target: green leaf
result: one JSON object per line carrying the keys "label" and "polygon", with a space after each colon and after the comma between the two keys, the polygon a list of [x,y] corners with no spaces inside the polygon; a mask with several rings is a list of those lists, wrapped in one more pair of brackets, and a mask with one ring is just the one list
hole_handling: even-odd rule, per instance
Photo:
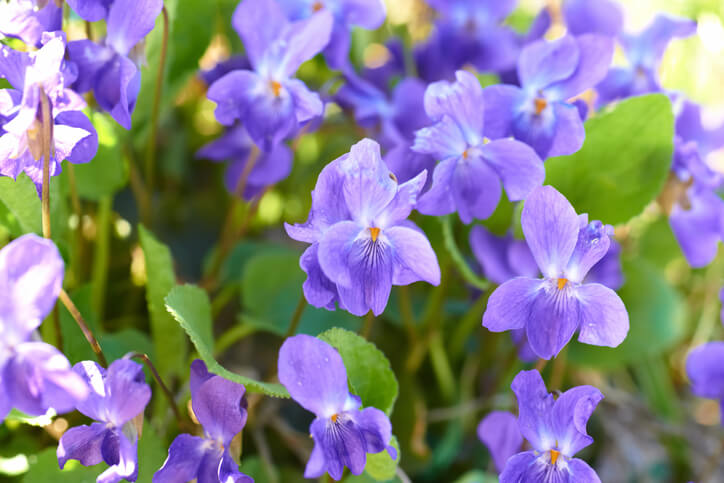
{"label": "green leaf", "polygon": [[208,297],[205,291],[198,287],[191,285],[175,286],[165,299],[166,308],[186,332],[203,360],[206,364],[209,371],[235,382],[245,385],[248,391],[262,393],[276,397],[288,398],[289,394],[284,387],[279,384],[260,382],[231,372],[220,365],[213,356],[213,342],[211,309]]}
{"label": "green leaf", "polygon": [[681,296],[666,280],[660,271],[644,259],[636,259],[624,263],[625,283],[619,292],[629,314],[630,330],[624,342],[617,348],[598,347],[574,342],[570,344],[568,356],[571,362],[578,365],[604,369],[618,367],[625,364],[639,362],[662,353],[671,347],[684,335],[685,303]]}
{"label": "green leaf", "polygon": [[576,154],[552,158],[546,161],[546,183],[555,187],[572,203],[578,213],[588,213],[590,219],[598,219],[611,224],[623,223],[640,213],[660,192],[667,178],[671,163],[673,148],[674,119],[670,100],[664,94],[651,94],[621,101],[610,110],[588,120],[585,125],[586,137],[583,147]]}
{"label": "green leaf", "polygon": [[[244,309],[241,320],[257,328],[282,335],[286,333],[293,315],[302,295],[302,286],[306,276],[299,266],[300,253],[282,248],[270,248],[250,259],[246,264],[242,275],[241,296]],[[304,308],[297,333],[315,335],[336,326],[341,326],[357,329],[361,320],[345,311],[331,311],[320,309],[308,305]]]}
{"label": "green leaf", "polygon": [[147,334],[131,327],[113,333],[102,335],[99,340],[106,356],[109,360],[113,360],[121,358],[129,352],[135,352],[144,353],[155,363],[157,360],[153,345]]}
{"label": "green leaf", "polygon": [[75,460],[68,461],[64,470],[60,470],[58,463],[55,447],[50,447],[35,455],[28,457],[29,466],[29,470],[22,479],[23,483],[45,483],[49,482],[58,483],[95,483],[97,477],[103,470],[106,465],[95,467],[96,466],[85,467]]}
{"label": "green leaf", "polygon": [[394,435],[389,443],[397,450],[397,458],[393,460],[390,456],[387,450],[373,454],[367,454],[367,461],[365,467],[365,472],[377,481],[386,481],[394,478],[401,455],[398,440]]}
{"label": "green leaf", "polygon": [[317,336],[318,338],[328,343],[338,350],[344,362],[351,390],[355,394],[360,397],[365,407],[374,407],[383,411],[389,416],[392,412],[399,391],[398,382],[387,358],[375,345],[353,332],[340,328],[333,328]]}
{"label": "green leaf", "polygon": [[120,152],[119,140],[114,129],[119,129],[112,118],[106,115],[96,113],[91,117],[99,137],[99,147],[98,152],[92,161],[88,163],[75,165],[74,169],[78,194],[82,198],[97,201],[107,196],[111,196],[126,185],[128,178],[124,161]]}
{"label": "green leaf", "polygon": [[45,414],[38,416],[34,416],[26,414],[14,408],[5,416],[5,421],[17,421],[28,425],[40,427],[44,427],[52,423],[53,419],[57,414],[55,410],[51,408],[47,410]]}
{"label": "green leaf", "polygon": [[173,269],[173,261],[170,251],[167,246],[155,239],[153,235],[141,225],[139,225],[140,242],[144,253],[147,279],[146,299],[150,316],[151,334],[157,358],[157,367],[161,375],[165,378],[185,371],[186,361],[186,340],[183,332],[165,308],[164,299],[175,285],[175,275]]}
{"label": "green leaf", "polygon": [[0,177],[0,203],[5,208],[1,211],[4,215],[0,220],[14,237],[27,233],[42,234],[41,215],[41,202],[34,184],[26,174],[22,173],[14,180],[9,177]]}

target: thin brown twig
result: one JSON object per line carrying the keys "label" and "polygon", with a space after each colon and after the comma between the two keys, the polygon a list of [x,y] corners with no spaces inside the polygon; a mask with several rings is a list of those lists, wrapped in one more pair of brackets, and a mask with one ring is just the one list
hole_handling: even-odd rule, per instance
{"label": "thin brown twig", "polygon": [[162,42],[155,87],[154,99],[151,116],[151,125],[150,136],[148,144],[146,162],[146,187],[149,193],[149,197],[152,197],[154,181],[154,177],[156,149],[156,143],[158,132],[159,117],[165,66],[167,53],[169,29],[169,19],[167,10],[164,4],[162,8],[163,27]]}
{"label": "thin brown twig", "polygon": [[60,300],[70,313],[80,328],[95,354],[98,360],[102,366],[107,367],[107,360],[97,340],[83,318],[80,312],[75,305],[64,289],[61,289],[58,297]]}
{"label": "thin brown twig", "polygon": [[185,423],[174,399],[172,394],[161,378],[153,363],[150,360],[148,356],[144,353],[137,352],[133,352],[126,355],[126,358],[131,359],[135,358],[141,360],[149,369],[168,401],[180,427],[185,426]]}

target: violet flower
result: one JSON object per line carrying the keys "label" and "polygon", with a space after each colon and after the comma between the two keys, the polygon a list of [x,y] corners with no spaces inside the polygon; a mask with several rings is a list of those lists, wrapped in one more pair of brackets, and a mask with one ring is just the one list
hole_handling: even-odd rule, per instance
{"label": "violet flower", "polygon": [[85,20],[92,21],[106,19],[107,33],[105,40],[99,44],[87,39],[74,41],[68,44],[68,55],[71,62],[75,63],[78,69],[78,78],[73,87],[79,92],[83,93],[92,90],[96,101],[101,108],[109,113],[125,129],[131,129],[131,115],[134,110],[141,83],[141,75],[138,65],[142,55],[135,48],[154,27],[156,17],[162,12],[163,0],[71,0],[67,3]]}
{"label": "violet flower", "polygon": [[526,241],[543,275],[543,279],[518,277],[502,284],[491,294],[483,319],[483,326],[494,332],[524,328],[532,349],[540,358],[547,359],[556,356],[571,338],[576,330],[580,329],[578,341],[594,345],[616,347],[625,339],[629,326],[628,315],[622,301],[614,291],[598,283],[586,283],[584,279],[590,268],[607,253],[610,243],[608,229],[599,221],[589,222],[582,228],[586,215],[577,216],[569,201],[549,185],[533,191],[526,201],[521,219]]}
{"label": "violet flower", "polygon": [[310,59],[323,49],[329,40],[333,21],[331,13],[325,9],[304,20],[290,23],[275,0],[243,0],[235,10],[232,20],[232,24],[242,39],[253,70],[234,70],[212,84],[208,91],[208,98],[217,103],[215,114],[220,123],[230,126],[237,120],[242,121],[255,143],[265,151],[269,151],[297,129],[300,125],[322,114],[323,104],[317,93],[311,92],[302,81],[291,77],[302,63]]}
{"label": "violet flower", "polygon": [[16,178],[21,172],[25,172],[36,184],[39,194],[41,190],[44,153],[42,140],[43,122],[41,91],[47,96],[50,104],[50,116],[53,122],[52,130],[53,153],[48,167],[51,177],[61,172],[61,162],[66,159],[73,163],[86,163],[94,157],[98,146],[97,134],[87,117],[81,111],[86,105],[79,95],[65,86],[67,72],[64,64],[65,38],[62,32],[43,34],[44,46],[32,53],[18,52],[4,45],[0,46],[0,77],[7,79],[13,89],[0,90],[0,116],[5,120],[0,138],[0,175]]}
{"label": "violet flower", "polygon": [[350,35],[352,27],[356,26],[370,30],[375,30],[383,24],[386,16],[386,9],[384,0],[279,0],[279,4],[291,20],[299,20],[306,19],[322,10],[328,10],[333,16],[334,21],[329,41],[324,49],[325,57],[330,68],[348,71],[352,68],[348,58],[350,47]]}
{"label": "violet flower", "polygon": [[20,39],[27,44],[36,47],[41,47],[43,33],[59,31],[62,27],[62,4],[53,0],[11,0],[7,2],[0,2],[0,34],[9,37]]}
{"label": "violet flower", "polygon": [[405,285],[422,280],[434,285],[440,283],[440,269],[434,252],[423,232],[407,218],[416,204],[418,194],[424,185],[427,175],[425,171],[408,182],[400,184],[382,161],[378,143],[365,139],[352,146],[349,153],[332,162],[321,172],[312,195],[312,207],[307,223],[300,225],[285,225],[288,235],[296,240],[313,244],[301,256],[300,265],[308,276],[304,286],[305,296],[311,305],[333,309],[336,301],[345,309],[359,317],[371,310],[376,316],[383,312],[388,300],[392,285]]}
{"label": "violet flower", "polygon": [[[225,186],[230,193],[243,196],[244,199],[249,200],[263,192],[264,189],[286,178],[291,171],[293,154],[290,149],[284,144],[275,145],[271,152],[254,153],[255,146],[246,129],[238,123],[231,127],[219,138],[205,145],[196,153],[196,157],[217,162],[229,161],[225,176]],[[246,177],[244,191],[243,193],[238,193],[244,176],[244,172],[249,162],[254,163]]]}
{"label": "violet flower", "polygon": [[238,466],[233,460],[229,451],[230,442],[242,429],[246,422],[247,416],[244,386],[209,373],[204,362],[198,359],[191,364],[190,383],[193,412],[205,431],[203,437],[182,434],[176,437],[169,448],[168,456],[163,465],[153,476],[153,483],[174,483],[195,480],[199,482],[253,483],[253,479],[239,472]]}
{"label": "violet flower", "polygon": [[485,219],[494,212],[501,194],[501,180],[510,200],[523,200],[534,188],[542,184],[545,174],[543,164],[531,147],[512,139],[498,139],[490,133],[499,131],[494,114],[483,108],[488,99],[475,76],[465,71],[457,71],[455,84],[442,81],[431,84],[426,90],[424,102],[427,115],[437,123],[417,132],[413,150],[432,155],[440,161],[433,174],[432,186],[420,199],[417,208],[421,213],[429,215],[444,215],[457,211],[463,223],[470,223],[474,218]]}
{"label": "violet flower", "polygon": [[0,393],[0,423],[13,407],[29,415],[43,415],[50,407],[61,413],[73,410],[76,403],[86,397],[88,390],[83,380],[72,372],[70,364],[65,356],[53,346],[41,342],[35,331],[54,306],[62,285],[64,273],[64,263],[54,243],[33,234],[29,234],[16,239],[0,250],[0,302]]}
{"label": "violet flower", "polygon": [[563,13],[567,29],[572,35],[593,34],[599,34],[614,37],[618,36],[623,27],[624,19],[624,15],[621,7],[615,0],[566,0],[563,4]]}
{"label": "violet flower", "polygon": [[512,414],[506,411],[493,411],[486,416],[479,424],[477,428],[477,434],[479,439],[488,449],[498,472],[502,472],[509,458],[520,452],[523,442],[523,437],[518,426],[518,419]]}
{"label": "violet flower", "polygon": [[724,203],[717,193],[722,184],[722,175],[710,168],[706,161],[707,156],[713,151],[724,146],[724,123],[717,129],[706,129],[702,126],[700,108],[696,104],[685,101],[676,121],[676,132],[670,184],[674,187],[670,207],[664,207],[670,212],[669,221],[673,232],[687,260],[692,267],[702,267],[708,264],[715,258],[719,243],[724,237]]}
{"label": "violet flower", "polygon": [[391,436],[391,424],[385,413],[373,406],[360,410],[361,402],[360,398],[349,393],[345,366],[339,353],[327,343],[307,335],[297,335],[286,340],[279,351],[278,370],[279,380],[287,389],[294,400],[307,410],[315,414],[316,418],[310,425],[310,433],[314,440],[314,447],[304,473],[304,478],[318,478],[326,472],[335,480],[341,480],[345,465],[353,475],[360,475],[364,470],[368,453],[378,453],[386,450],[394,460],[398,454],[390,444]]}
{"label": "violet flower", "polygon": [[614,48],[613,40],[609,37],[591,34],[587,34],[577,37],[567,35],[553,41],[542,40],[529,44],[522,50],[517,66],[521,87],[506,85],[492,86],[486,89],[485,106],[487,119],[497,119],[490,137],[495,138],[511,135],[531,146],[541,158],[572,154],[579,150],[585,138],[584,126],[578,107],[569,100],[595,85],[605,77],[612,59]]}
{"label": "violet flower", "polygon": [[585,462],[573,456],[593,442],[593,438],[587,434],[586,427],[588,420],[603,396],[599,390],[591,386],[577,386],[563,393],[556,399],[553,394],[548,393],[539,372],[535,370],[519,372],[511,386],[518,401],[518,423],[520,431],[533,449],[519,453],[509,458],[500,476],[500,483],[536,482],[541,483],[573,482],[580,483],[600,483],[600,479],[592,468]]}
{"label": "violet flower", "polygon": [[122,359],[112,362],[107,371],[95,362],[87,361],[78,363],[72,368],[76,373],[84,378],[91,390],[87,398],[76,406],[78,411],[96,421],[90,425],[84,425],[71,428],[61,437],[57,451],[58,462],[62,470],[68,460],[75,459],[85,466],[93,466],[103,461],[110,466],[96,478],[98,483],[116,483],[122,480],[136,481],[138,472],[137,447],[140,428],[137,424],[136,417],[142,414],[151,396],[151,390],[146,383],[142,365],[130,360]]}
{"label": "violet flower", "polygon": [[620,40],[629,65],[622,67],[612,67],[606,77],[596,87],[599,96],[598,101],[599,105],[604,105],[614,100],[654,92],[658,92],[662,90],[659,79],[659,69],[662,57],[670,41],[676,38],[688,37],[696,32],[696,22],[689,19],[659,14],[649,26],[641,32],[633,35],[629,34],[623,34]]}
{"label": "violet flower", "polygon": [[720,406],[724,407],[724,342],[720,341],[714,341],[699,346],[693,349],[687,357],[686,364],[686,372],[692,386],[692,392],[699,397],[719,400]]}

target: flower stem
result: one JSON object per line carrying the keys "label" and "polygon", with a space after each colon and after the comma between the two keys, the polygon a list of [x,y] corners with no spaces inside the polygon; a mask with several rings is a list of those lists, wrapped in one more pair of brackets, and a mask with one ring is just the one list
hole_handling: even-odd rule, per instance
{"label": "flower stem", "polygon": [[41,128],[42,132],[43,163],[42,184],[42,198],[41,202],[42,208],[42,224],[43,236],[48,239],[51,238],[50,207],[50,195],[49,191],[50,175],[50,160],[53,149],[53,124],[50,101],[42,86],[37,86],[40,94],[42,124]]}
{"label": "flower stem", "polygon": [[86,339],[90,345],[101,365],[107,367],[108,363],[97,340],[85,322],[81,314],[73,302],[64,289],[61,289],[59,295],[59,299],[70,313],[82,331]]}
{"label": "flower stem", "polygon": [[164,383],[154,365],[145,353],[133,352],[126,355],[126,359],[133,359],[133,358],[141,360],[148,368],[156,381],[162,390],[170,405],[180,427],[184,427],[184,421],[173,397],[173,396],[168,388]]}
{"label": "flower stem", "polygon": [[374,313],[370,310],[365,316],[364,323],[360,333],[365,339],[369,339],[375,319]]}
{"label": "flower stem", "polygon": [[161,51],[160,53],[156,81],[154,96],[154,100],[151,115],[151,125],[150,136],[147,149],[146,166],[146,187],[151,199],[153,191],[156,147],[161,100],[168,43],[169,27],[169,21],[168,14],[165,4],[162,9],[163,27]]}
{"label": "flower stem", "polygon": [[460,251],[455,240],[452,227],[452,217],[448,215],[440,218],[444,242],[447,250],[464,280],[471,285],[481,290],[486,290],[490,288],[490,282],[479,277],[471,270]]}
{"label": "flower stem", "polygon": [[300,300],[291,319],[289,327],[285,335],[285,339],[294,335],[295,335],[297,329],[301,319],[303,312],[307,305],[306,299],[303,293],[302,294]]}

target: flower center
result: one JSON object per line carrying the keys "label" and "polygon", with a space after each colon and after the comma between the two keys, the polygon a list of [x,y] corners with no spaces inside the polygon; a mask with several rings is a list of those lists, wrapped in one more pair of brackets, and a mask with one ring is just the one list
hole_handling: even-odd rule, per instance
{"label": "flower center", "polygon": [[372,227],[368,228],[369,231],[373,242],[376,242],[378,237],[381,230],[379,227]]}
{"label": "flower center", "polygon": [[557,286],[558,290],[562,290],[566,285],[568,281],[566,278],[558,278],[557,281]]}
{"label": "flower center", "polygon": [[338,418],[339,417],[337,413],[334,413],[330,418],[333,423],[336,423]]}
{"label": "flower center", "polygon": [[270,89],[271,87],[272,92],[275,97],[279,97],[281,93],[282,87],[282,86],[278,81],[272,80],[269,83]]}
{"label": "flower center", "polygon": [[312,6],[312,10],[313,12],[317,12],[323,9],[324,7],[323,3],[320,1],[316,1]]}
{"label": "flower center", "polygon": [[535,115],[540,115],[547,106],[548,104],[546,100],[542,98],[534,98]]}
{"label": "flower center", "polygon": [[550,455],[551,459],[550,460],[551,464],[555,465],[560,455],[560,452],[557,450],[551,449],[550,451]]}

